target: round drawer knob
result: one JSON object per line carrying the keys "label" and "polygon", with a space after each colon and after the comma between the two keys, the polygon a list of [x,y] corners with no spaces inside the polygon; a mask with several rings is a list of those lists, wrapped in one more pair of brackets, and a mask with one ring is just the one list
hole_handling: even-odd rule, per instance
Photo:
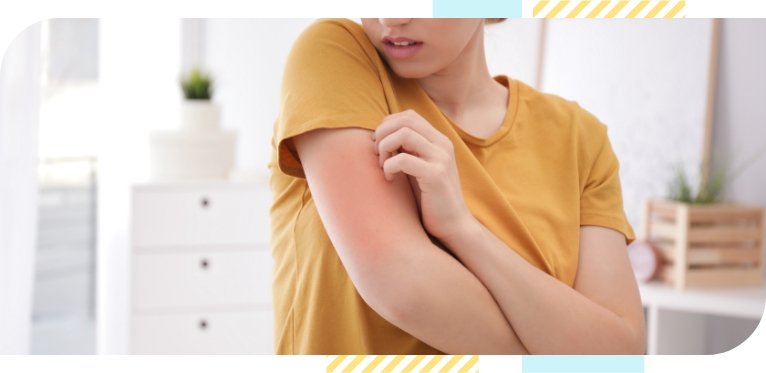
{"label": "round drawer knob", "polygon": [[209,266],[209,261],[207,259],[203,258],[200,263],[200,264],[203,269],[207,269]]}
{"label": "round drawer knob", "polygon": [[203,209],[204,208],[208,208],[210,204],[210,202],[208,198],[207,197],[203,197],[200,202]]}
{"label": "round drawer knob", "polygon": [[203,330],[207,329],[208,325],[207,321],[205,319],[201,319],[199,322],[199,328]]}

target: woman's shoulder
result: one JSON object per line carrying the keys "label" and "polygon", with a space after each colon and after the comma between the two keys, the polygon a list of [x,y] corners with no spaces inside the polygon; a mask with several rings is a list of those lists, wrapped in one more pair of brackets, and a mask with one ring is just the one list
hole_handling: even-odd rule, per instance
{"label": "woman's shoulder", "polygon": [[303,37],[316,37],[339,36],[345,34],[354,35],[364,31],[361,25],[349,19],[343,18],[320,18],[313,22],[307,27],[304,30],[301,35]]}
{"label": "woman's shoulder", "polygon": [[530,123],[528,127],[533,131],[539,131],[541,136],[551,139],[555,137],[566,143],[574,144],[573,150],[584,155],[583,159],[592,160],[596,158],[608,139],[607,131],[608,127],[592,113],[584,108],[576,101],[555,94],[543,92],[519,81],[519,105],[524,107],[519,109],[526,113],[522,116]]}
{"label": "woman's shoulder", "polygon": [[[366,35],[362,26],[353,20],[342,18],[323,18],[315,21],[303,30],[294,43],[291,51],[306,49],[314,51],[323,48],[325,53],[332,53],[333,50],[344,50],[348,52],[369,54],[375,50]],[[322,57],[318,55],[313,57]]]}
{"label": "woman's shoulder", "polygon": [[369,41],[361,26],[354,21],[342,19],[321,19],[308,26],[294,42],[284,66],[280,95],[280,112],[275,122],[273,143],[278,149],[280,171],[292,176],[304,177],[301,163],[296,154],[291,152],[289,139],[315,129],[324,128],[342,128],[353,127],[374,130],[389,112],[390,89],[386,89],[385,69],[376,50]]}
{"label": "woman's shoulder", "polygon": [[378,79],[384,69],[380,58],[375,48],[369,40],[361,25],[349,19],[319,19],[304,29],[294,42],[287,57],[283,78],[289,81],[297,80],[299,84],[308,83],[306,79],[310,77],[314,80],[319,79],[324,87],[338,86],[336,83],[361,81],[359,75],[369,75]]}

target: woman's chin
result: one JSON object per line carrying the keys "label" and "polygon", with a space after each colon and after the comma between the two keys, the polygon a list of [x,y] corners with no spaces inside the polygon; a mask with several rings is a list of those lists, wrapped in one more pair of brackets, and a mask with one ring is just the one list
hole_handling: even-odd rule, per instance
{"label": "woman's chin", "polygon": [[393,71],[397,76],[408,79],[416,79],[423,78],[432,74],[432,72],[419,66],[403,66],[398,64],[391,66]]}

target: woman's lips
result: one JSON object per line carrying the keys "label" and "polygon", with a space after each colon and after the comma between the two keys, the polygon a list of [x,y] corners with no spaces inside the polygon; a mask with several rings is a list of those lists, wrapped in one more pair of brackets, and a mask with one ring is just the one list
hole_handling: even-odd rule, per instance
{"label": "woman's lips", "polygon": [[424,43],[407,38],[401,37],[391,37],[387,36],[382,39],[384,47],[389,55],[393,58],[399,60],[403,60],[408,59],[417,54]]}

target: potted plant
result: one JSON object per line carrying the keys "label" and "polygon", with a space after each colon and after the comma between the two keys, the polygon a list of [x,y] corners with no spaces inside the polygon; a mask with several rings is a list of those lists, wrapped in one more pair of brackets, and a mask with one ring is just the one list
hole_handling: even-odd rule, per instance
{"label": "potted plant", "polygon": [[678,167],[669,186],[669,198],[648,200],[643,202],[640,235],[658,250],[662,264],[659,273],[661,280],[679,289],[695,287],[738,286],[759,285],[763,280],[763,263],[764,211],[762,207],[746,206],[723,201],[723,194],[727,181],[734,177],[727,174],[722,166],[709,171],[708,163],[702,163],[699,187],[694,191],[682,166]]}
{"label": "potted plant", "polygon": [[150,179],[156,181],[200,180],[211,179],[226,179],[234,168],[236,148],[236,132],[232,130],[225,130],[220,127],[220,107],[211,101],[213,93],[213,79],[198,68],[194,68],[178,79],[185,97],[180,108],[180,129],[151,131],[149,135]]}
{"label": "potted plant", "polygon": [[213,80],[209,74],[202,71],[198,68],[192,68],[190,72],[180,77],[179,81],[185,97],[180,109],[180,121],[182,130],[218,130],[220,123],[220,107],[211,101],[213,93]]}

